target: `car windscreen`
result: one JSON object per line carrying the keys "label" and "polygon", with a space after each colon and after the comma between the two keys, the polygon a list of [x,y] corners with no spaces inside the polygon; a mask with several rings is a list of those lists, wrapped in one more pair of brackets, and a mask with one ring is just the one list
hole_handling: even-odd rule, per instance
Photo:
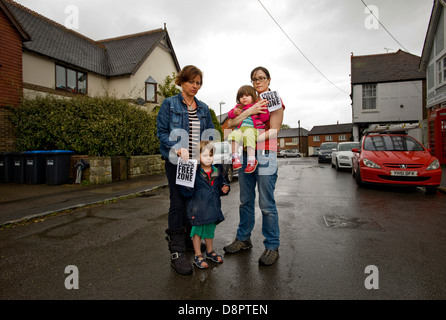
{"label": "car windscreen", "polygon": [[329,144],[321,144],[320,149],[321,150],[330,150],[337,147],[337,143],[331,143]]}
{"label": "car windscreen", "polygon": [[339,151],[350,151],[354,148],[357,148],[358,147],[358,143],[347,143],[345,144],[340,144],[339,147]]}
{"label": "car windscreen", "polygon": [[388,136],[384,135],[382,136],[369,136],[365,138],[364,145],[364,150],[373,151],[422,151],[425,149],[415,140],[409,136]]}

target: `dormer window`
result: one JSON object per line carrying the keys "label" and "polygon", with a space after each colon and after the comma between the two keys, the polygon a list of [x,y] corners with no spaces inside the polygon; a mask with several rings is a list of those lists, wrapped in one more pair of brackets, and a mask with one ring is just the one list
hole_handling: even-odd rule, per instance
{"label": "dormer window", "polygon": [[145,100],[148,102],[153,103],[157,103],[157,81],[150,76],[149,77],[145,82]]}

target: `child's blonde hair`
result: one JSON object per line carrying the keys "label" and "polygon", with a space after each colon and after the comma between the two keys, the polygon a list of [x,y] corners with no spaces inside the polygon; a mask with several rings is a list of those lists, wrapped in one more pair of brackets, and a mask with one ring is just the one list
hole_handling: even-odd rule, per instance
{"label": "child's blonde hair", "polygon": [[199,151],[200,156],[202,152],[207,149],[210,149],[210,155],[213,156],[215,152],[216,149],[212,141],[206,140],[204,140],[199,142],[201,143],[198,145]]}

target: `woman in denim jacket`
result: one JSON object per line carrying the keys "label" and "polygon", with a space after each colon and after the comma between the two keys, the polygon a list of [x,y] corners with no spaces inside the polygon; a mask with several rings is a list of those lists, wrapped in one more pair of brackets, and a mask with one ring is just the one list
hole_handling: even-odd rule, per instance
{"label": "woman in denim jacket", "polygon": [[214,128],[208,106],[194,97],[202,86],[203,76],[201,70],[194,66],[185,66],[176,77],[175,84],[181,86],[182,93],[164,100],[159,111],[157,121],[157,135],[160,141],[160,151],[165,163],[165,170],[168,182],[170,194],[170,204],[168,218],[167,240],[169,241],[169,249],[171,253],[171,265],[178,273],[186,275],[193,272],[192,266],[185,257],[186,245],[192,249],[192,244],[189,236],[191,228],[187,218],[185,197],[181,194],[180,186],[176,184],[176,174],[178,157],[185,161],[191,158],[198,158],[195,154],[196,147],[200,140],[212,140],[216,138]]}

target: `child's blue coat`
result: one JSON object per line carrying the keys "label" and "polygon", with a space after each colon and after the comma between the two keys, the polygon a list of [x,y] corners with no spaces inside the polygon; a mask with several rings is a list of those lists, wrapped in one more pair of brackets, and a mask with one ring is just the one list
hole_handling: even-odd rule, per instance
{"label": "child's blue coat", "polygon": [[194,188],[181,187],[181,192],[187,199],[187,212],[188,218],[192,226],[198,226],[213,223],[217,224],[223,221],[224,217],[221,208],[221,203],[220,196],[225,194],[221,190],[224,185],[229,185],[223,175],[223,171],[221,165],[213,165],[213,173],[218,175],[212,186],[201,172],[201,166],[198,164]]}

